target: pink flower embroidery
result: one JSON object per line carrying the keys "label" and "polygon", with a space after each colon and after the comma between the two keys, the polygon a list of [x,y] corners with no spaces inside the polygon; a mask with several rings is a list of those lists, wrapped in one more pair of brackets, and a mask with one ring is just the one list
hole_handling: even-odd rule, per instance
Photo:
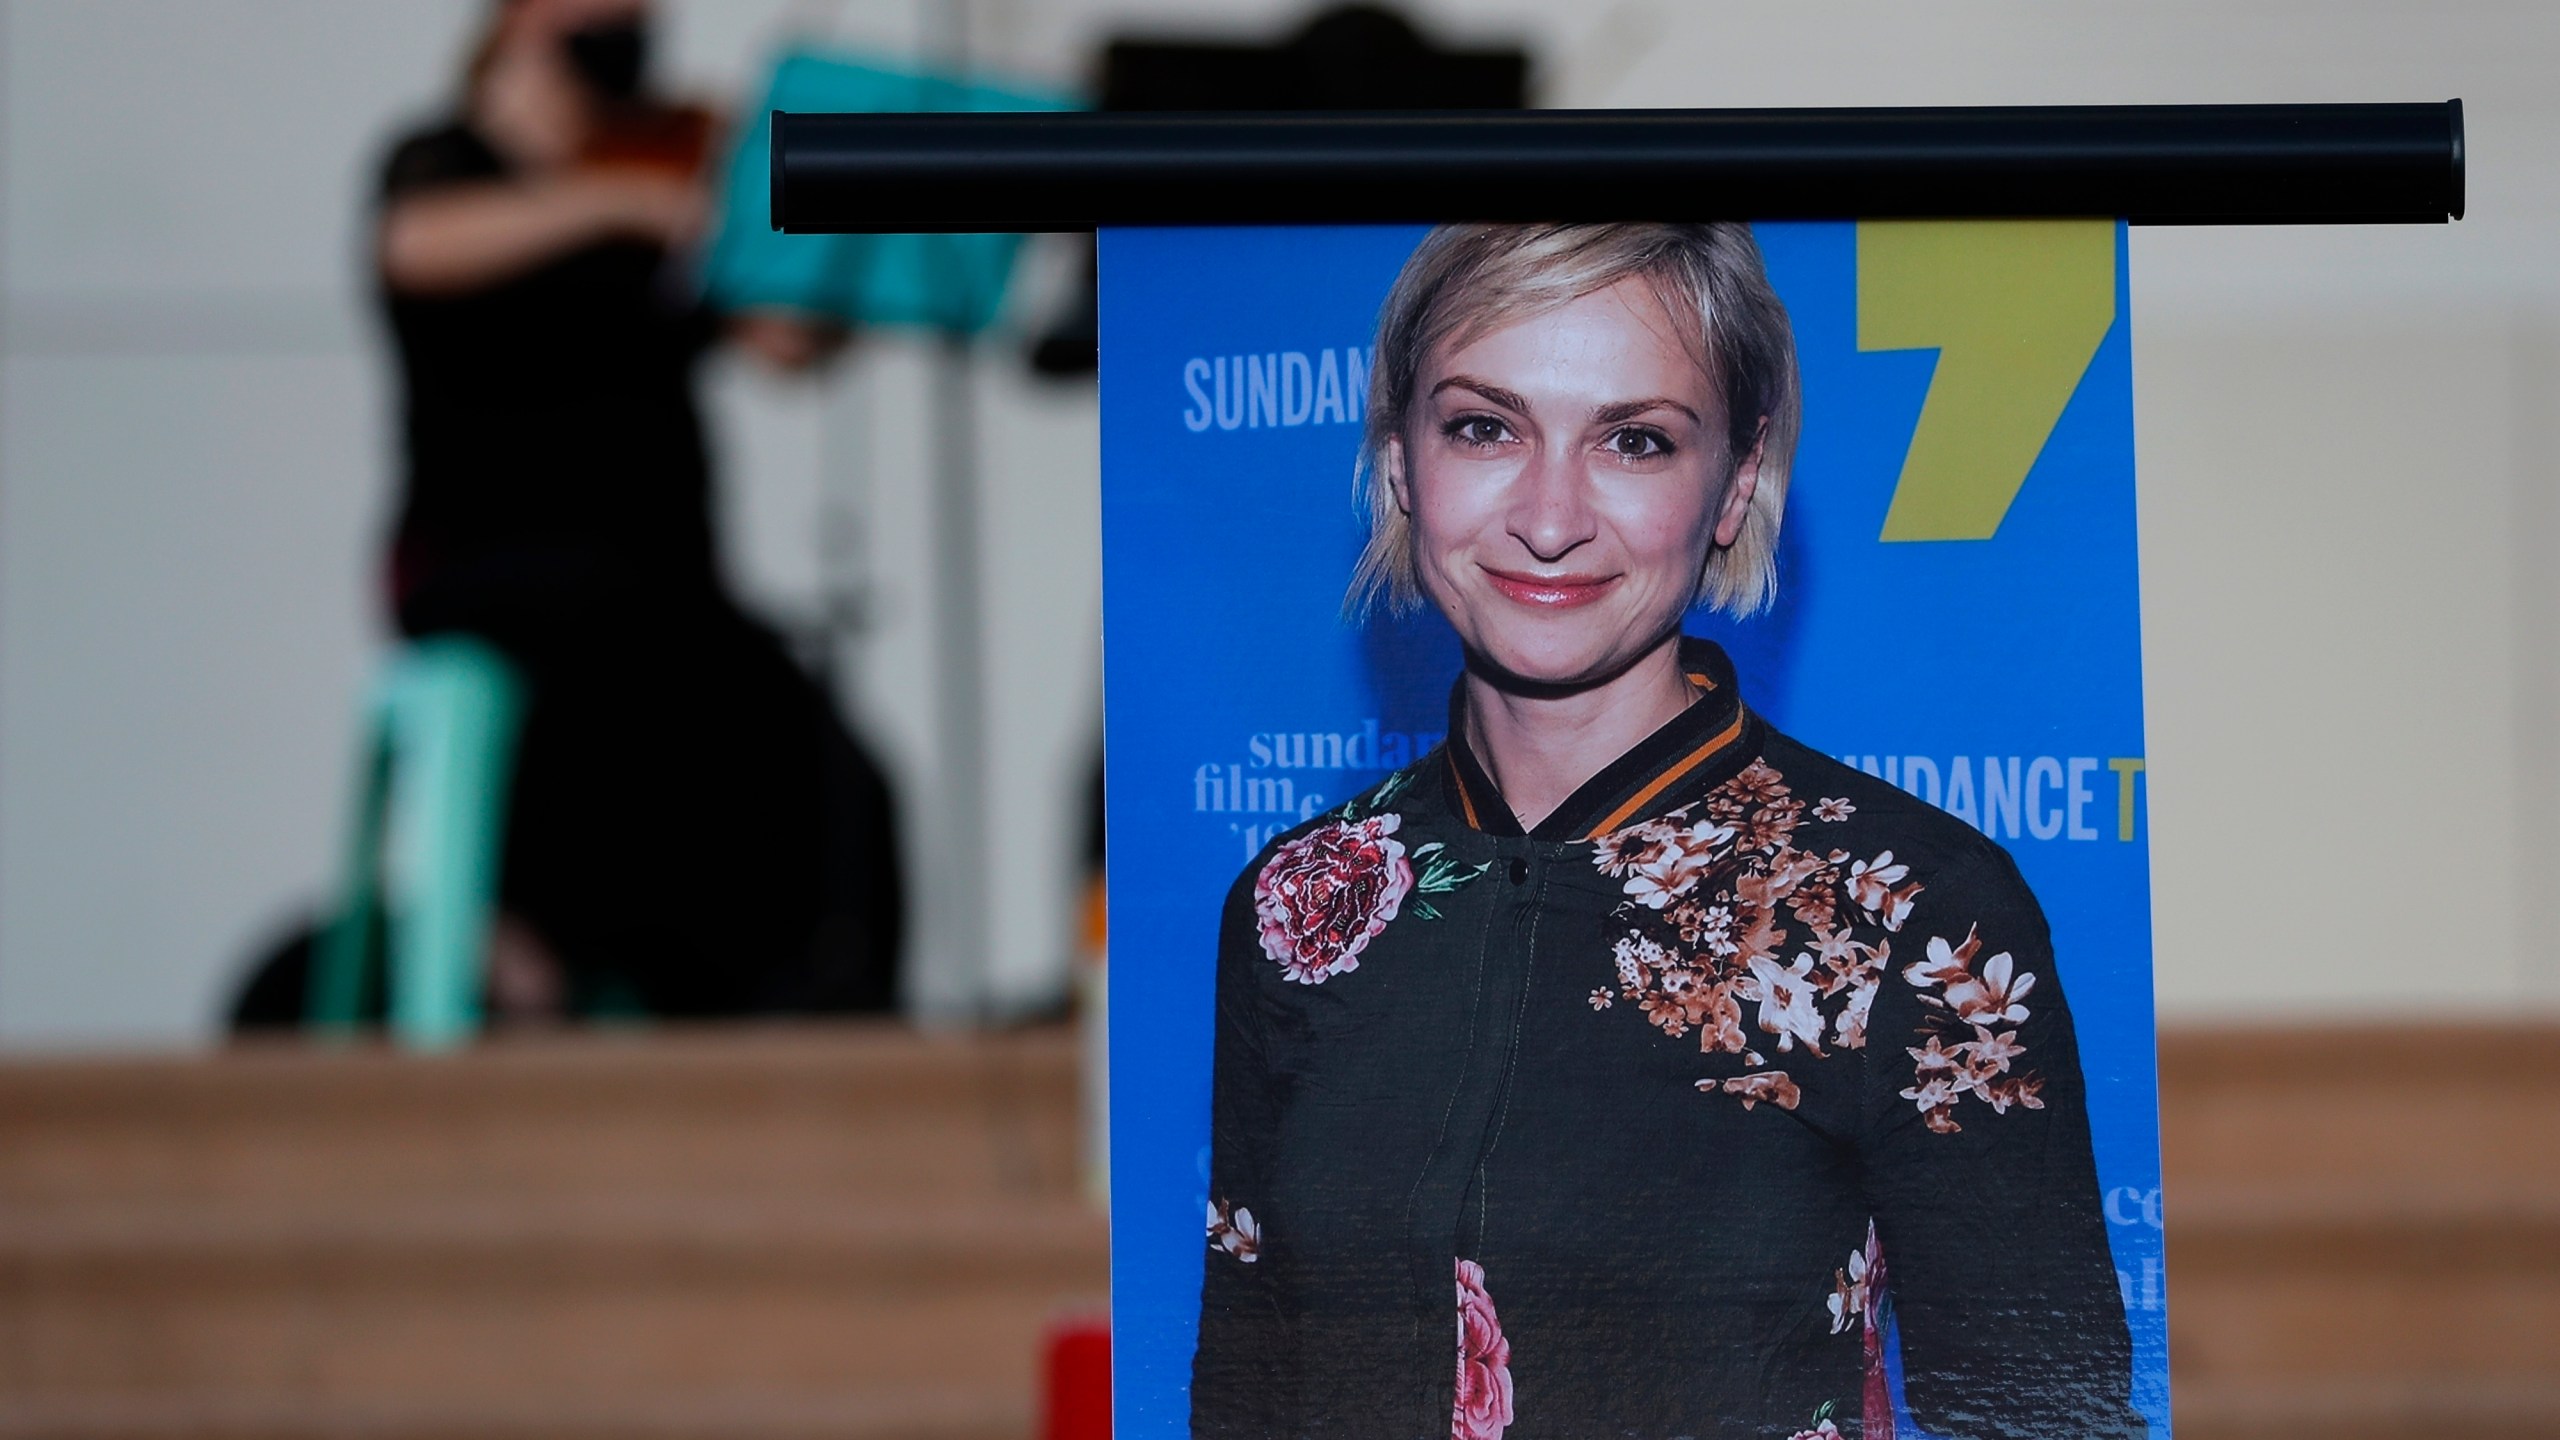
{"label": "pink flower embroidery", "polygon": [[2025,1075],[1987,1081],[1979,1089],[1982,1098],[1993,1106],[1995,1113],[2006,1114],[2012,1104],[2035,1110],[2045,1109],[2040,1093],[2044,1082],[2042,1075]]}
{"label": "pink flower embroidery", "polygon": [[1402,817],[1385,813],[1323,826],[1280,847],[1256,879],[1255,905],[1263,948],[1292,981],[1311,985],[1357,968],[1359,954],[1396,916],[1415,880],[1402,843],[1393,837]]}
{"label": "pink flower embroidery", "polygon": [[1514,1419],[1513,1384],[1508,1366],[1509,1348],[1485,1284],[1485,1273],[1477,1262],[1459,1259],[1455,1267],[1458,1320],[1456,1390],[1451,1429],[1452,1440],[1497,1440]]}
{"label": "pink flower embroidery", "polygon": [[[1746,1112],[1764,1100],[1783,1110],[1795,1110],[1801,1101],[1801,1089],[1785,1071],[1761,1071],[1722,1080],[1720,1088],[1723,1092],[1739,1097]],[[1709,1079],[1695,1082],[1696,1088],[1703,1090],[1719,1089],[1718,1081]]]}
{"label": "pink flower embroidery", "polygon": [[2017,1032],[2012,1030],[1994,1034],[1987,1029],[1977,1026],[1974,1039],[1969,1043],[1976,1065],[1989,1068],[1993,1074],[2005,1072],[2015,1058],[2025,1053],[2025,1048],[2017,1043]]}
{"label": "pink flower embroidery", "polygon": [[[1894,1440],[1894,1412],[1883,1352],[1885,1314],[1889,1303],[1885,1263],[1875,1225],[1870,1221],[1863,1245],[1850,1253],[1846,1267],[1835,1270],[1834,1291],[1825,1300],[1833,1336],[1843,1334],[1853,1326],[1860,1328],[1864,1370],[1861,1399],[1863,1436],[1870,1440]],[[1833,1418],[1839,1402],[1826,1400],[1815,1412],[1808,1427],[1794,1433],[1789,1440],[1839,1440],[1840,1433]]]}
{"label": "pink flower embroidery", "polygon": [[1863,1251],[1864,1315],[1862,1346],[1864,1364],[1862,1440],[1895,1440],[1895,1413],[1885,1359],[1885,1313],[1890,1303],[1888,1270],[1874,1223],[1871,1218]]}
{"label": "pink flower embroidery", "polygon": [[1675,850],[1673,827],[1662,821],[1647,821],[1600,836],[1595,842],[1594,863],[1602,872],[1611,876],[1623,876],[1661,862]]}

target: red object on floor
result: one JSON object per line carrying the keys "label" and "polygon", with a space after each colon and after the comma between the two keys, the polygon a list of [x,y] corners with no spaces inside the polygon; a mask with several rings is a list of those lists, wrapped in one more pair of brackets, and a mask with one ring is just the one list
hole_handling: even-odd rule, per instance
{"label": "red object on floor", "polygon": [[1071,1317],[1052,1322],[1045,1344],[1042,1440],[1108,1440],[1112,1433],[1110,1335],[1107,1319],[1099,1317]]}

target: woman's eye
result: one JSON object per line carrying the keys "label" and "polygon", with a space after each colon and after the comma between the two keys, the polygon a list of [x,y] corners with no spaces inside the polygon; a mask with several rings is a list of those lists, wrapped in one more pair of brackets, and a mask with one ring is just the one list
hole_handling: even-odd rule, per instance
{"label": "woman's eye", "polygon": [[1509,427],[1501,420],[1488,416],[1461,416],[1452,420],[1444,429],[1448,437],[1463,444],[1481,447],[1488,447],[1499,444],[1510,437]]}
{"label": "woman's eye", "polygon": [[1626,427],[1611,433],[1603,443],[1611,453],[1622,458],[1648,458],[1672,453],[1673,447],[1668,437],[1659,431],[1641,427]]}

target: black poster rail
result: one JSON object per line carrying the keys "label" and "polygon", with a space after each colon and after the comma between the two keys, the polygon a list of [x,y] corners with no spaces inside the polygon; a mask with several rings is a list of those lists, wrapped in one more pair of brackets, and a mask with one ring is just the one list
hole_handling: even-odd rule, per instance
{"label": "black poster rail", "polygon": [[2296,223],[2443,223],[2464,213],[2463,124],[2459,100],[2436,104],[2137,106],[1903,109],[1189,114],[774,114],[772,213],[778,230],[815,233],[1080,230],[1115,225],[1971,216],[2121,216],[2143,224]]}

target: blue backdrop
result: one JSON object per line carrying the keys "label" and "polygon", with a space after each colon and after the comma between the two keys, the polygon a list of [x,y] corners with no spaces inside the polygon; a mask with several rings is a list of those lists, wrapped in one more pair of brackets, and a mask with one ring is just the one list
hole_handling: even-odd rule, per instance
{"label": "blue backdrop", "polygon": [[[1188,1375],[1203,1259],[1213,976],[1218,910],[1233,879],[1269,836],[1357,793],[1438,740],[1458,651],[1437,617],[1360,630],[1339,619],[1343,591],[1364,532],[1352,475],[1376,308],[1422,231],[1409,226],[1105,231],[1101,267],[1115,1407],[1122,1440],[1186,1436]],[[1993,539],[1883,543],[1878,536],[1938,360],[1935,350],[1858,350],[1856,225],[1811,222],[1754,227],[1798,338],[1806,415],[1783,536],[1778,606],[1747,623],[1695,615],[1691,628],[1732,650],[1748,701],[1785,731],[1966,816],[2011,850],[2047,911],[2080,1035],[2111,1237],[2136,1347],[2135,1403],[2168,1435],[2128,326],[2123,230],[2117,227],[2115,319]]]}

